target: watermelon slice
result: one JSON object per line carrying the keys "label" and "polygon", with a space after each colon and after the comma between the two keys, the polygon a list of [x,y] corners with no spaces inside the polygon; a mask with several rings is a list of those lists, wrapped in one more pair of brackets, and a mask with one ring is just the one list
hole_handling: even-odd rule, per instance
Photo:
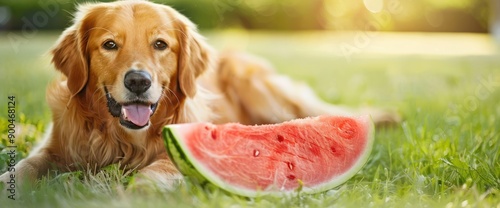
{"label": "watermelon slice", "polygon": [[167,149],[172,159],[182,173],[187,176],[200,182],[207,180],[223,189],[239,195],[253,197],[261,195],[282,195],[291,193],[298,189],[306,193],[317,193],[331,189],[345,182],[361,169],[367,160],[372,148],[374,140],[374,126],[369,116],[359,117],[320,116],[312,118],[298,119],[279,124],[248,126],[234,123],[219,125],[203,123],[178,124],[166,126],[164,130],[164,136]]}

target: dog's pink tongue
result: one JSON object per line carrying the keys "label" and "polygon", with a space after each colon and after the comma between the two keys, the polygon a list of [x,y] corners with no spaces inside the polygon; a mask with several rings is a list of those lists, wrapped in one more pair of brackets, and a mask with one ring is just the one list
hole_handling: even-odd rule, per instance
{"label": "dog's pink tongue", "polygon": [[152,112],[150,106],[131,104],[133,105],[122,106],[122,113],[124,118],[138,126],[144,126],[149,122],[149,118]]}

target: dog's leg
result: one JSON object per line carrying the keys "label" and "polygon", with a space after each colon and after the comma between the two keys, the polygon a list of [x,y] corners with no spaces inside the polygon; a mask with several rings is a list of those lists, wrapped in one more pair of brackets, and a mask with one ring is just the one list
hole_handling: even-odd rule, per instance
{"label": "dog's leg", "polygon": [[355,109],[344,106],[335,105],[327,103],[320,99],[309,86],[303,83],[296,82],[285,76],[273,73],[269,74],[261,80],[254,83],[257,85],[262,85],[266,86],[266,89],[259,91],[263,96],[266,92],[269,98],[276,98],[274,99],[269,99],[268,102],[274,105],[282,106],[281,110],[275,111],[273,112],[274,118],[277,118],[279,122],[283,122],[292,118],[301,118],[310,116],[327,115],[352,116],[363,115],[367,114],[371,116],[375,124],[379,125],[399,122],[400,120],[398,113],[370,107]]}
{"label": "dog's leg", "polygon": [[173,190],[181,184],[183,183],[183,176],[177,169],[173,163],[169,158],[166,152],[157,156],[156,160],[149,165],[145,167],[138,171],[138,174],[134,178],[134,182],[129,185],[128,190],[138,190],[149,189],[153,187],[159,188],[161,190],[165,190],[169,191]]}
{"label": "dog's leg", "polygon": [[285,76],[275,73],[272,67],[261,60],[247,55],[237,54],[222,55],[216,72],[219,79],[221,95],[222,93],[230,104],[227,106],[232,106],[239,117],[237,121],[249,124],[272,123],[276,123],[303,117],[323,115],[333,115],[350,116],[366,114],[370,114],[375,123],[379,124],[387,122],[389,123],[398,122],[400,117],[395,113],[372,108],[362,109],[354,109],[330,104],[325,102],[318,97],[308,85],[294,81]]}
{"label": "dog's leg", "polygon": [[0,183],[3,183],[4,188],[0,193],[5,193],[9,196],[16,198],[18,198],[20,194],[19,189],[25,186],[31,186],[37,179],[41,177],[47,173],[51,165],[51,159],[50,155],[44,152],[40,152],[30,156],[22,160],[13,167],[9,168],[8,172],[3,173],[0,177]]}

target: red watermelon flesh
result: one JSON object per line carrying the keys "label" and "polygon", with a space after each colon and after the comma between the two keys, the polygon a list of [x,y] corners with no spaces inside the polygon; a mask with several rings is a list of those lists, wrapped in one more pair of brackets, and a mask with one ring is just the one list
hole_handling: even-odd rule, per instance
{"label": "red watermelon flesh", "polygon": [[[315,193],[327,190],[339,185],[349,179],[364,165],[372,148],[374,128],[372,123],[368,116],[362,117],[355,117],[322,116],[313,118],[299,119],[279,124],[250,126],[238,124],[230,124],[216,125],[207,123],[180,124],[167,126],[165,135],[169,151],[175,164],[188,161],[189,167],[193,169],[203,177],[220,187],[234,193],[246,196],[251,196],[288,193],[300,188],[305,192]],[[183,167],[180,172],[194,172]]]}

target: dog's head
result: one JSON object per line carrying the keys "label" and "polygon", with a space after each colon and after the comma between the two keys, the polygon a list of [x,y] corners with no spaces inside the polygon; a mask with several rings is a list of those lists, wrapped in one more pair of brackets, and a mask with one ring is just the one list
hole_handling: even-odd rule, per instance
{"label": "dog's head", "polygon": [[109,114],[127,129],[143,129],[149,126],[151,119],[159,107],[167,109],[179,104],[186,97],[193,97],[196,92],[196,86],[195,79],[208,68],[210,56],[210,50],[206,45],[193,24],[185,17],[170,7],[145,1],[120,1],[112,3],[103,3],[80,5],[74,19],[74,24],[65,31],[52,51],[53,57],[52,61],[57,69],[67,77],[67,87],[74,97],[85,94],[96,102],[104,102],[108,109]]}

